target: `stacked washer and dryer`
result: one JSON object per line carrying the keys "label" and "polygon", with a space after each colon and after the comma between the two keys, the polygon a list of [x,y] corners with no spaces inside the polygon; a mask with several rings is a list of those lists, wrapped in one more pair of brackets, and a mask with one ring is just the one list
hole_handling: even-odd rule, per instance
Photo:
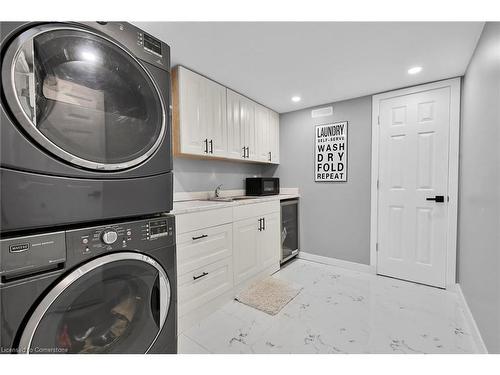
{"label": "stacked washer and dryer", "polygon": [[173,181],[172,172],[170,82],[170,47],[130,24],[115,22],[89,23],[1,23],[1,150],[0,349],[1,353],[172,353],[177,351],[176,317],[175,220],[168,212],[172,209]]}

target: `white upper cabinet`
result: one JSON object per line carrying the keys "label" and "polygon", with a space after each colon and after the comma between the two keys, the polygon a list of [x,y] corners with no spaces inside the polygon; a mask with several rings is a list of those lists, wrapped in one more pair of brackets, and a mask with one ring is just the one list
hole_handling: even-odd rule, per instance
{"label": "white upper cabinet", "polygon": [[226,157],[228,153],[227,134],[226,111],[226,88],[214,82],[204,78],[205,96],[205,112],[207,120],[206,125],[208,129],[207,133],[208,149],[209,156]]}
{"label": "white upper cabinet", "polygon": [[269,154],[270,150],[269,135],[269,127],[270,111],[266,108],[260,105],[256,105],[255,110],[255,116],[256,120],[255,122],[258,144],[259,144],[258,155],[258,160],[260,161],[269,162],[270,160]]}
{"label": "white upper cabinet", "polygon": [[255,103],[247,98],[227,88],[227,107],[228,139],[228,157],[236,159],[254,161],[258,161],[258,149],[257,136],[255,122]]}
{"label": "white upper cabinet", "polygon": [[256,120],[257,136],[259,148],[258,153],[258,160],[265,162],[279,164],[279,114],[264,107],[256,104]]}
{"label": "white upper cabinet", "polygon": [[174,98],[174,124],[178,139],[178,152],[186,154],[201,155],[206,154],[206,143],[205,141],[208,137],[208,128],[203,120],[204,108],[204,88],[203,81],[200,76],[190,71],[180,67],[176,72],[177,83],[175,88],[178,96]]}
{"label": "white upper cabinet", "polygon": [[228,158],[243,159],[246,155],[246,151],[244,139],[244,132],[241,117],[241,95],[240,95],[229,89],[227,89],[227,125],[228,147]]}
{"label": "white upper cabinet", "polygon": [[244,134],[244,147],[246,147],[246,155],[245,159],[252,161],[258,161],[257,154],[257,149],[258,149],[256,132],[255,119],[255,103],[252,101],[244,97],[241,97],[241,118],[242,126]]}
{"label": "white upper cabinet", "polygon": [[279,164],[279,114],[273,111],[270,111],[269,124],[269,134],[270,162],[274,164]]}
{"label": "white upper cabinet", "polygon": [[179,154],[200,155],[211,157],[227,157],[226,93],[226,87],[182,67],[178,67],[174,72],[174,116],[175,152]]}
{"label": "white upper cabinet", "polygon": [[255,102],[217,83],[178,65],[173,72],[173,94],[174,154],[224,158],[246,161],[273,163],[279,163],[279,153],[278,140],[279,115]]}

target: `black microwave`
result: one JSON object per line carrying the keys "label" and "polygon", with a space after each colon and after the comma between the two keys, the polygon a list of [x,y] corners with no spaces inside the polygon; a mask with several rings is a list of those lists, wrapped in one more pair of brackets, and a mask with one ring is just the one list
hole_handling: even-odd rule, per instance
{"label": "black microwave", "polygon": [[255,178],[246,178],[246,196],[257,196],[274,195],[278,195],[280,191],[279,178],[271,177],[259,177]]}

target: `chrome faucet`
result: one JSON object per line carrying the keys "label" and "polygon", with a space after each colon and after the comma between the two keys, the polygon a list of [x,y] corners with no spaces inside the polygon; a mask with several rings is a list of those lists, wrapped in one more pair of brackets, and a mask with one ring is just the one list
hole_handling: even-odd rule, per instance
{"label": "chrome faucet", "polygon": [[221,184],[217,186],[215,190],[215,197],[218,198],[220,197],[220,193],[221,187],[224,185],[222,184]]}

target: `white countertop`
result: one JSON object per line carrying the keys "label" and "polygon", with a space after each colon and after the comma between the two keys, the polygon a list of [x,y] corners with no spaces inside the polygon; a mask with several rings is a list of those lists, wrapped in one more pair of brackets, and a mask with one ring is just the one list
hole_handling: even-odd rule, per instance
{"label": "white countertop", "polygon": [[248,199],[227,202],[223,201],[197,200],[178,201],[173,203],[173,210],[169,213],[179,215],[189,213],[209,210],[251,204],[277,200],[282,200],[295,198],[299,198],[299,194],[278,194],[280,195],[265,196]]}

